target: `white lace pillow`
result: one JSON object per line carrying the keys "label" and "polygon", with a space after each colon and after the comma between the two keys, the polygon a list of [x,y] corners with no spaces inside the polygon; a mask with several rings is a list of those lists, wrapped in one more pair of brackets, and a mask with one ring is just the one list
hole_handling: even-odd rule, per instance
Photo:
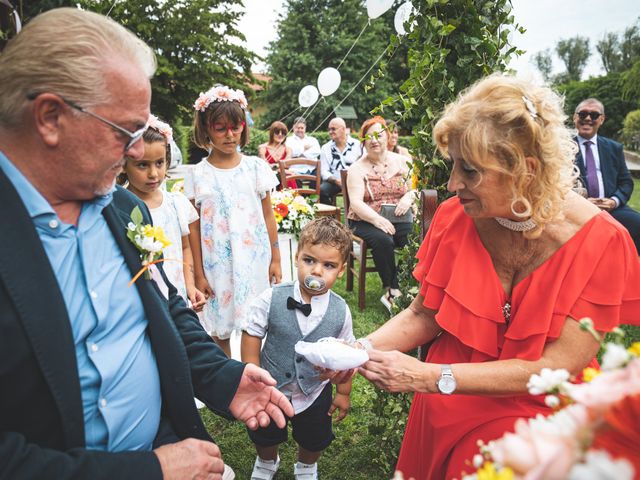
{"label": "white lace pillow", "polygon": [[346,370],[358,367],[365,363],[369,358],[365,350],[352,347],[332,337],[325,337],[314,343],[302,341],[298,341],[295,346],[296,353],[305,357],[311,363],[316,366],[333,370]]}

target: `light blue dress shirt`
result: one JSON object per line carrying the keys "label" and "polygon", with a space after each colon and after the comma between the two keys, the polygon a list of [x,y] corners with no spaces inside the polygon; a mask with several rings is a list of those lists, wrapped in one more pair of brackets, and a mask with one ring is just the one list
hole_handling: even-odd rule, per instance
{"label": "light blue dress shirt", "polygon": [[[49,204],[12,163],[0,151],[0,166],[18,192],[32,219],[56,277],[68,311],[73,336],[83,403],[86,448],[113,451],[138,450],[150,450],[159,426],[161,406],[160,381],[154,354],[146,331],[148,323],[137,288],[127,286],[132,275],[101,211],[112,201],[112,193],[83,203],[77,226],[63,223]],[[34,288],[34,302],[39,292]]]}

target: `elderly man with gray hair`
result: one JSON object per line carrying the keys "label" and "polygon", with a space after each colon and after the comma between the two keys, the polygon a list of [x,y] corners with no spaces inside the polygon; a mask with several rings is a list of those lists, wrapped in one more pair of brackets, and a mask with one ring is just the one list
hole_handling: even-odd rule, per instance
{"label": "elderly man with gray hair", "polygon": [[[244,421],[250,429],[268,425],[272,418],[281,427],[294,410],[266,371],[228,359],[200,326],[197,316],[186,306],[159,267],[154,271],[156,280],[140,277],[130,289],[127,285],[142,265],[139,251],[128,238],[127,231],[134,207],[141,209],[143,225],[151,222],[147,208],[136,197],[113,186],[126,157],[138,159],[143,155],[142,135],[148,122],[151,91],[149,79],[157,68],[153,51],[131,33],[103,15],[67,8],[51,10],[33,19],[0,53],[0,216],[5,227],[0,244],[0,478],[42,478],[141,479],[222,478],[225,468],[220,451],[205,429],[193,400],[194,395],[218,413]],[[168,299],[161,294],[160,284],[169,289]]]}
{"label": "elderly man with gray hair", "polygon": [[327,204],[333,204],[336,194],[341,191],[341,182],[340,171],[346,169],[362,155],[362,148],[359,140],[352,138],[347,134],[346,125],[343,119],[339,117],[335,117],[329,122],[328,131],[331,140],[322,146],[320,155],[321,165],[321,175],[322,181],[320,191],[320,203]]}

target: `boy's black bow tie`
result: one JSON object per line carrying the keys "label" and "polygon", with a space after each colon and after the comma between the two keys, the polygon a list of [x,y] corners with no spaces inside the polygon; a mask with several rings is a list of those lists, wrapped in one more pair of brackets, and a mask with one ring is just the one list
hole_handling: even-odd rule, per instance
{"label": "boy's black bow tie", "polygon": [[290,310],[298,309],[299,310],[306,316],[308,317],[310,315],[312,308],[310,304],[305,304],[297,301],[293,298],[288,296],[287,301],[287,308]]}

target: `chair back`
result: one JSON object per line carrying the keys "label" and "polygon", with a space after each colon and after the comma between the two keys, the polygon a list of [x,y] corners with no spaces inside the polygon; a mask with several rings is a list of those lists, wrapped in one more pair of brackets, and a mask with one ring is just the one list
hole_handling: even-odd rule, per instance
{"label": "chair back", "polygon": [[[294,158],[287,160],[279,160],[279,167],[281,188],[288,188],[288,181],[293,180],[297,182],[302,187],[294,189],[302,196],[317,195],[319,200],[321,182],[320,169],[320,161],[318,160],[303,158]],[[309,166],[316,170],[313,174],[300,174],[291,170],[291,167],[300,165]],[[309,188],[310,182],[315,182],[315,188]],[[287,169],[290,172],[287,175]]]}
{"label": "chair back", "polygon": [[350,199],[347,187],[348,170],[344,169],[340,171],[341,185],[343,200],[344,213],[345,223],[347,223],[347,215],[349,211],[350,205]]}
{"label": "chair back", "polygon": [[433,189],[423,189],[420,193],[421,222],[421,239],[424,239],[437,208],[438,197],[437,196],[437,191]]}

